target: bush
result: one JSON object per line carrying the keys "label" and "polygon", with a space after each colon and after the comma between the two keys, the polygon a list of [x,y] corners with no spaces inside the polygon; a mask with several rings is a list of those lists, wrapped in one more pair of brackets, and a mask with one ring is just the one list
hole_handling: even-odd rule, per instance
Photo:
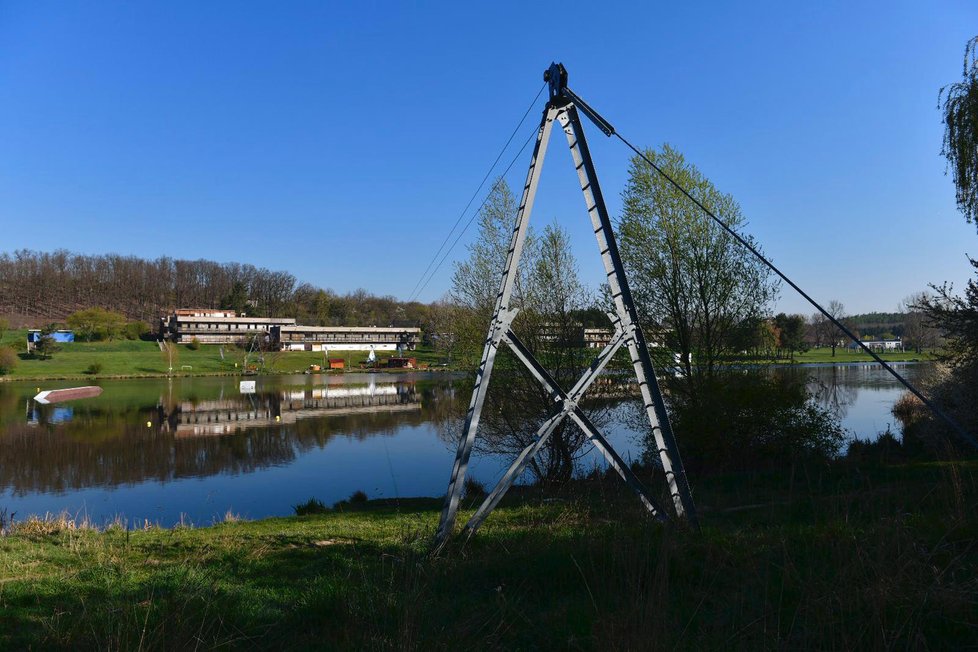
{"label": "bush", "polygon": [[74,332],[77,339],[87,341],[111,340],[119,336],[126,324],[125,316],[119,313],[98,308],[91,308],[85,310],[77,311],[67,318],[67,324]]}
{"label": "bush", "polygon": [[293,506],[293,509],[296,515],[300,516],[307,515],[328,513],[331,510],[322,502],[315,498],[310,498],[307,502]]}
{"label": "bush", "polygon": [[13,372],[18,362],[18,356],[14,349],[6,346],[0,348],[0,375],[5,375]]}
{"label": "bush", "polygon": [[352,494],[348,500],[352,504],[359,504],[361,505],[367,503],[368,497],[366,493],[361,490],[357,490]]}
{"label": "bush", "polygon": [[909,456],[902,443],[888,428],[885,432],[881,433],[875,441],[854,440],[849,444],[846,455],[846,460],[864,464],[868,463],[884,465],[905,462]]}
{"label": "bush", "polygon": [[[751,471],[778,468],[794,462],[823,461],[839,456],[846,433],[831,411],[818,405],[808,393],[804,380],[774,376],[766,371],[744,371],[728,370],[710,378],[699,378],[694,390],[677,380],[670,394],[674,428],[683,459],[688,469],[699,472]],[[650,460],[659,458],[650,436],[647,456]]]}
{"label": "bush", "polygon": [[50,359],[54,353],[60,350],[60,346],[49,333],[43,333],[34,347],[33,353],[34,357],[41,359]]}
{"label": "bush", "polygon": [[365,508],[368,499],[367,494],[361,490],[356,490],[348,499],[337,502],[334,506],[334,509],[338,511],[354,511]]}
{"label": "bush", "polygon": [[187,344],[187,348],[191,350],[198,350],[201,344],[199,338],[195,337]]}
{"label": "bush", "polygon": [[478,499],[484,498],[487,494],[485,486],[480,482],[470,476],[467,476],[464,482],[464,494],[465,498]]}
{"label": "bush", "polygon": [[99,361],[95,361],[90,364],[84,373],[92,375],[97,375],[101,373],[103,369],[103,364]]}
{"label": "bush", "polygon": [[146,335],[150,333],[150,327],[142,321],[128,322],[123,328],[122,331],[123,336],[128,340],[136,340],[143,339]]}

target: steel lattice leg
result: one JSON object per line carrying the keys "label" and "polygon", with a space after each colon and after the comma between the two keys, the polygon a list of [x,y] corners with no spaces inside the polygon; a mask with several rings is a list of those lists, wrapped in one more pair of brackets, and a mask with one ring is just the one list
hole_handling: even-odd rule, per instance
{"label": "steel lattice leg", "polygon": [[446,495],[436,539],[439,544],[444,543],[452,532],[463,488],[464,479],[487,392],[497,349],[515,314],[508,308],[524,243],[530,216],[543,165],[553,123],[556,116],[556,109],[548,105],[543,115],[521,199],[505,266],[502,275],[494,313],[492,318],[474,388]]}

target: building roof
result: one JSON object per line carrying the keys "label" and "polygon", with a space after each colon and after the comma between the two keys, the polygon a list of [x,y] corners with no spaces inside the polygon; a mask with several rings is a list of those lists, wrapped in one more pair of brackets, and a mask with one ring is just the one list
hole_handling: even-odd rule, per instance
{"label": "building roof", "polygon": [[354,327],[312,326],[290,325],[281,327],[282,332],[311,332],[334,333],[360,333],[364,332],[397,334],[402,333],[420,333],[422,329],[415,327],[380,327],[370,326]]}
{"label": "building roof", "polygon": [[198,322],[202,321],[212,323],[221,323],[266,324],[273,324],[294,325],[296,320],[293,318],[271,317],[223,317],[201,316],[193,316],[175,315],[176,322]]}

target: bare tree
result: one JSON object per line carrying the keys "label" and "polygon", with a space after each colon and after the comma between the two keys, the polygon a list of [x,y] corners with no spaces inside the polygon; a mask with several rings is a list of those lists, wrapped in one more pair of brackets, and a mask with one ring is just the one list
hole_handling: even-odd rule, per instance
{"label": "bare tree", "polygon": [[[835,357],[836,349],[845,340],[846,336],[844,332],[840,329],[829,319],[819,313],[812,317],[814,326],[818,329],[819,335],[819,339],[825,344],[831,347],[832,351],[832,357]],[[845,308],[842,302],[835,300],[831,300],[826,307],[826,311],[835,319],[841,322],[846,316]]]}
{"label": "bare tree", "polygon": [[906,297],[898,306],[898,310],[904,313],[904,341],[914,348],[917,353],[921,353],[926,348],[932,348],[938,344],[940,331],[932,326],[923,311],[924,307],[933,301],[933,296],[927,292],[917,292]]}

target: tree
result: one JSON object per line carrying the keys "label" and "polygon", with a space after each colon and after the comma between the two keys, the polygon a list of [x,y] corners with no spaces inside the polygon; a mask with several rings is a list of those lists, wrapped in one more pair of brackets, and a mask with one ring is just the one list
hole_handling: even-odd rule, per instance
{"label": "tree", "polygon": [[[666,351],[680,353],[682,374],[690,379],[695,375],[712,376],[723,357],[736,351],[738,329],[745,323],[762,315],[777,293],[777,284],[766,267],[713,223],[708,217],[636,155],[631,161],[628,184],[623,194],[624,205],[619,227],[620,248],[639,316],[649,327],[665,332]],[[646,155],[734,229],[745,227],[746,221],[732,196],[722,193],[676,150],[665,144],[660,152],[646,150]]]}
{"label": "tree", "polygon": [[[938,325],[943,330],[946,341],[940,357],[953,368],[974,367],[978,370],[978,282],[971,278],[966,285],[964,297],[955,295],[952,286],[947,283],[940,286],[932,286],[936,295],[925,297],[919,305],[928,323]],[[978,261],[971,260],[972,265],[978,272]]]}
{"label": "tree", "polygon": [[[744,373],[723,363],[752,344],[756,350],[776,346],[788,329],[787,349],[798,347],[804,320],[784,315],[781,326],[764,317],[779,288],[767,267],[714,223],[712,219],[638,157],[631,162],[619,228],[619,241],[635,304],[644,325],[660,332],[666,354],[679,353],[682,362],[679,377],[663,376],[666,397],[688,469],[756,468],[801,459],[823,459],[835,453],[841,430],[831,415],[812,403],[803,384],[785,385],[761,373]],[[648,150],[645,154],[711,211],[735,229],[742,232],[746,222],[734,198],[721,192],[678,152],[667,145],[658,152]],[[654,452],[654,442],[647,424],[636,418],[634,423],[645,431],[648,452]]]}
{"label": "tree", "polygon": [[9,321],[4,318],[0,318],[0,340],[2,340],[5,333],[9,328]]}
{"label": "tree", "polygon": [[[560,385],[568,389],[587,365],[584,358],[594,354],[584,347],[582,326],[576,316],[587,304],[586,293],[578,278],[576,262],[571,252],[568,233],[555,224],[547,225],[539,238],[528,232],[520,265],[511,272],[517,274],[510,307],[520,310],[512,326],[521,340]],[[486,204],[479,214],[479,235],[469,247],[469,257],[456,265],[451,294],[456,305],[454,331],[461,347],[473,354],[481,351],[496,299],[517,212],[517,203],[504,181],[495,184]],[[515,358],[507,347],[502,347],[497,356],[486,404],[480,424],[478,446],[489,452],[511,456],[521,451],[535,439],[535,431],[552,410],[553,399]],[[576,459],[581,455],[585,437],[573,423],[565,420],[553,433],[529,466],[530,472],[539,480],[562,481],[571,477]],[[583,405],[594,422],[602,422],[601,410],[591,405]]]}
{"label": "tree", "polygon": [[50,359],[54,353],[60,350],[60,347],[49,332],[43,333],[35,344],[34,349],[34,354],[41,359]]}
{"label": "tree", "polygon": [[787,352],[791,359],[796,351],[802,351],[806,348],[804,339],[805,331],[805,320],[803,316],[799,315],[787,315],[784,313],[779,313],[774,319],[774,323],[779,333],[779,348]]}
{"label": "tree", "polygon": [[940,89],[938,107],[941,111],[945,130],[941,153],[945,156],[953,175],[958,206],[968,223],[978,223],[978,36],[967,42],[965,50],[962,81],[950,84]]}
{"label": "tree", "polygon": [[[454,302],[467,309],[458,315],[459,319],[454,330],[462,349],[471,357],[480,354],[490,317],[494,308],[501,277],[509,247],[518,206],[516,200],[505,181],[501,177],[494,185],[485,204],[478,214],[479,231],[476,238],[468,247],[469,256],[467,260],[456,263],[452,282],[451,297]],[[528,268],[532,266],[533,250],[536,244],[532,229],[528,229],[524,246],[522,263],[515,272],[516,276],[510,307],[520,309],[524,307],[525,289],[528,283]]]}
{"label": "tree", "polygon": [[240,281],[235,281],[232,286],[230,292],[221,299],[220,308],[225,309],[234,310],[239,316],[247,311],[248,294],[246,285]]}
{"label": "tree", "polygon": [[919,292],[907,296],[900,304],[898,310],[904,313],[904,332],[903,341],[906,346],[911,346],[917,353],[921,353],[924,348],[930,348],[937,345],[939,337],[939,331],[930,324],[927,317],[922,309],[932,297],[928,292]]}
{"label": "tree", "polygon": [[[832,348],[832,357],[835,357],[836,350],[840,343],[847,337],[843,331],[839,328],[829,319],[820,313],[813,316],[812,321],[819,333],[818,339]],[[846,312],[843,303],[837,300],[831,300],[826,307],[826,311],[835,319],[841,322],[846,316]]]}
{"label": "tree", "polygon": [[[973,409],[978,400],[978,283],[973,277],[967,283],[963,297],[955,295],[950,284],[930,285],[936,294],[920,299],[919,307],[927,324],[942,331],[946,339],[941,355],[945,368],[941,370],[942,375],[929,388],[930,398],[957,421],[966,431],[975,432],[978,427],[978,413]],[[967,222],[978,222],[978,36],[968,41],[965,48],[963,80],[944,87],[940,90],[938,107],[941,112],[945,130],[941,151],[953,173],[957,203]],[[914,409],[912,399],[906,399],[901,418],[904,423],[904,433],[914,435],[920,440],[934,444],[943,440],[948,428],[918,406]],[[969,257],[970,264],[978,273],[978,261]]]}
{"label": "tree", "polygon": [[111,340],[119,336],[126,324],[125,316],[119,313],[96,307],[78,311],[68,316],[66,323],[75,332],[77,339],[90,341]]}

